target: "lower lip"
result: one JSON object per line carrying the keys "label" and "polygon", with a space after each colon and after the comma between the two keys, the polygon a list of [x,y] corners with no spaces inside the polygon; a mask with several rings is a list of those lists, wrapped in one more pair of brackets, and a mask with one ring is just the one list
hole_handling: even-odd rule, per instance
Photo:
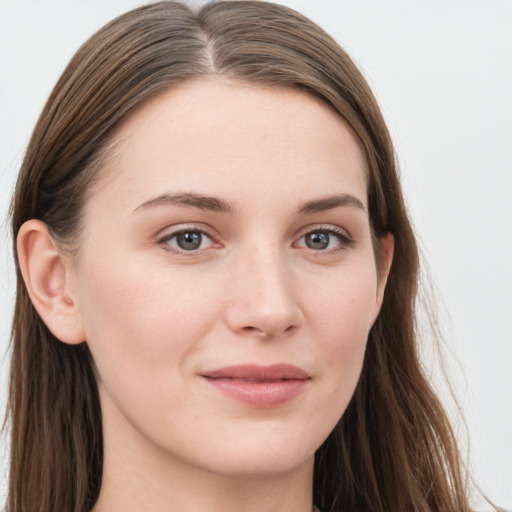
{"label": "lower lip", "polygon": [[205,377],[205,380],[214,388],[224,394],[241,402],[249,404],[256,407],[267,408],[274,407],[286,403],[299,395],[304,389],[309,381],[309,379],[296,379],[273,381],[246,381],[238,379],[209,378]]}

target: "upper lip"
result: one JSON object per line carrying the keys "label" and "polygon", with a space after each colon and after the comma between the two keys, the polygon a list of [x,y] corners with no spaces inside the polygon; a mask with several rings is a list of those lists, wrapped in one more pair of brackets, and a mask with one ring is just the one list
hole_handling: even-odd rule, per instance
{"label": "upper lip", "polygon": [[238,365],[230,366],[202,373],[201,376],[213,379],[235,379],[240,380],[263,381],[294,380],[305,380],[310,378],[307,372],[296,366],[288,364],[276,364],[268,366],[264,366],[253,364]]}

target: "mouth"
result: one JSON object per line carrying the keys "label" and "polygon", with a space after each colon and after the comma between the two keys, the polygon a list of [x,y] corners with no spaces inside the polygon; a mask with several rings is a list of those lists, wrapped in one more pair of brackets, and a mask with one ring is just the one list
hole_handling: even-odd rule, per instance
{"label": "mouth", "polygon": [[286,364],[278,364],[270,366],[244,365],[232,366],[202,373],[201,377],[216,390],[228,397],[253,406],[264,408],[275,407],[291,400],[301,394],[311,379],[307,372],[295,366]]}

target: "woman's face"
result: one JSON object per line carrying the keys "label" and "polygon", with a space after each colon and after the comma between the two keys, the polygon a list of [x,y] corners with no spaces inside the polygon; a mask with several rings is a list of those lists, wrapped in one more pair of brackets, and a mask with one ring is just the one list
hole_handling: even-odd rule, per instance
{"label": "woman's face", "polygon": [[[226,475],[280,473],[311,465],[314,453],[344,413],[360,375],[368,332],[379,312],[384,284],[376,269],[367,209],[364,159],[357,143],[342,121],[323,104],[302,92],[210,80],[182,85],[147,104],[120,128],[109,168],[87,201],[82,243],[71,276],[86,338],[96,365],[103,414],[106,454],[127,451],[141,461],[148,457],[176,465]],[[383,241],[390,257],[392,241]]]}

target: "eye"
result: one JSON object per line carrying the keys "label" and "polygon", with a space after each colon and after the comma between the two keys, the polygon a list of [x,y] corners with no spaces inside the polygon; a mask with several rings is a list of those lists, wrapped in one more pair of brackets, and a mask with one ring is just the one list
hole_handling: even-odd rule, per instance
{"label": "eye", "polygon": [[191,252],[209,248],[213,246],[213,241],[207,233],[201,230],[195,229],[185,229],[165,236],[158,242],[165,245],[167,250],[172,250],[176,252]]}
{"label": "eye", "polygon": [[298,247],[304,247],[316,251],[327,251],[343,249],[352,245],[353,241],[344,233],[332,228],[326,229],[322,228],[311,231],[303,235],[298,241],[296,245]]}

